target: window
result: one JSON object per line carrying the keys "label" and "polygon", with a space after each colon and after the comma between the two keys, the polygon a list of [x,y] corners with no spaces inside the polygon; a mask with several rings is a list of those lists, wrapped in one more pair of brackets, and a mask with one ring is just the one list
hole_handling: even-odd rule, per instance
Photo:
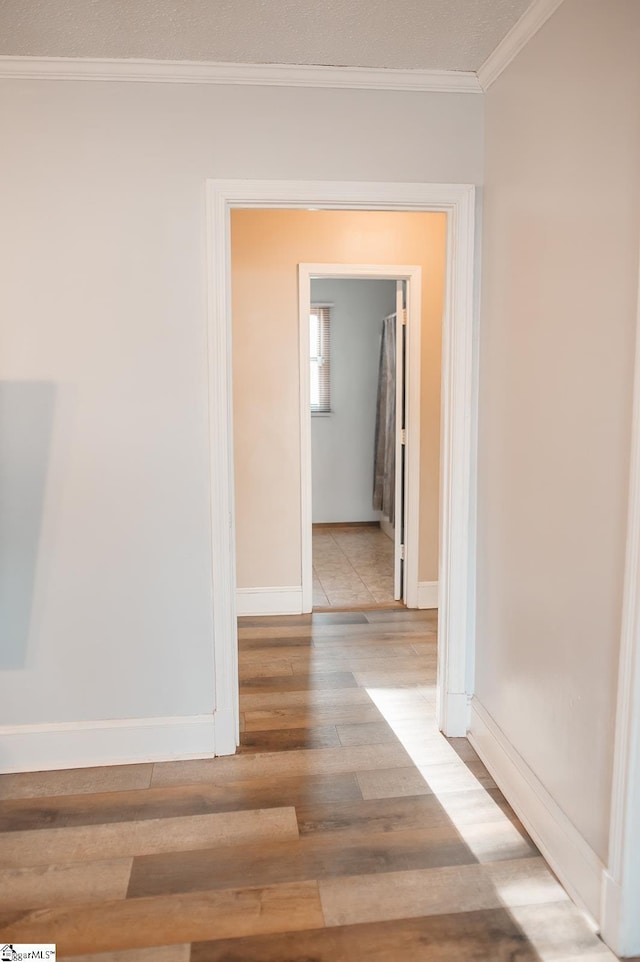
{"label": "window", "polygon": [[325,305],[311,306],[310,315],[310,390],[311,413],[330,413],[330,305]]}

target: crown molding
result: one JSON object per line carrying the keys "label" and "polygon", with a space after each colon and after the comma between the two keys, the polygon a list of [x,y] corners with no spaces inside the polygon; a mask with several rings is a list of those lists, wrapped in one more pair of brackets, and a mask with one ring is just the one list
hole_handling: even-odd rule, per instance
{"label": "crown molding", "polygon": [[483,91],[487,90],[557,9],[564,0],[535,0],[524,13],[482,65],[477,72],[477,78]]}
{"label": "crown molding", "polygon": [[475,73],[462,71],[416,70],[276,64],[245,64],[131,59],[49,58],[0,56],[0,79],[77,80],[98,81],[213,84],[365,89],[428,92],[483,93]]}

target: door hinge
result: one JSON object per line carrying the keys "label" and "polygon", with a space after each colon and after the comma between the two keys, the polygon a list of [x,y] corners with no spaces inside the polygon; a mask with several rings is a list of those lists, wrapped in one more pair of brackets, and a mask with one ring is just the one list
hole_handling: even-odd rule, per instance
{"label": "door hinge", "polygon": [[407,441],[406,433],[406,429],[402,428],[401,431],[400,441],[401,445],[406,445]]}
{"label": "door hinge", "polygon": [[401,546],[400,544],[400,560],[404,561],[405,559],[405,547],[403,543]]}
{"label": "door hinge", "polygon": [[402,310],[402,324],[403,326],[407,324],[407,312],[406,308]]}

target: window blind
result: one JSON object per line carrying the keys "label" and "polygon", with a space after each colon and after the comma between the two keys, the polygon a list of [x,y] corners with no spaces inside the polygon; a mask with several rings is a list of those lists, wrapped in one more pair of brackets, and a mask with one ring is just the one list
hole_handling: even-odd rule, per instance
{"label": "window blind", "polygon": [[312,413],[329,413],[331,409],[330,384],[330,306],[325,305],[311,306],[310,315],[310,400]]}

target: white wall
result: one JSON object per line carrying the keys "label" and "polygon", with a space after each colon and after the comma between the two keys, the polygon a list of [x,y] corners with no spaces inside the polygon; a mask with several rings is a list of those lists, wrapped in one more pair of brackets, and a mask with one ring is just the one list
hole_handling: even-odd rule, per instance
{"label": "white wall", "polygon": [[313,523],[379,520],[380,512],[372,509],[373,466],[380,342],[383,319],[395,311],[396,282],[383,280],[316,279],[311,282],[312,303],[331,303],[331,415],[312,416],[311,430],[312,444],[312,515]]}
{"label": "white wall", "polygon": [[[211,177],[480,182],[482,165],[482,102],[474,95],[159,84],[4,80],[0,92],[0,197],[1,331],[0,376],[9,393],[8,406],[26,405],[22,424],[34,424],[34,431],[20,432],[10,413],[5,421],[0,462],[17,507],[29,521],[0,543],[1,568],[18,564],[20,585],[7,619],[9,635],[0,646],[0,721],[23,732],[19,760],[5,731],[5,767],[68,764],[138,755],[133,741],[116,750],[110,734],[92,738],[94,720],[162,718],[172,731],[172,719],[210,717],[214,709],[208,484],[206,351],[205,180]],[[66,728],[55,737],[19,726],[87,722],[87,739],[82,760]],[[211,743],[186,736],[176,748],[161,727],[154,747],[158,755],[210,751]]]}
{"label": "white wall", "polygon": [[[483,250],[483,300],[481,321],[478,528],[477,702],[501,745],[517,757],[569,846],[549,844],[557,866],[594,913],[599,914],[599,869],[608,859],[613,747],[626,522],[638,262],[640,191],[640,5],[626,0],[566,0],[490,89],[486,97],[486,175]],[[580,854],[580,869],[568,865],[570,851]],[[482,735],[482,720],[476,717],[471,729]]]}

